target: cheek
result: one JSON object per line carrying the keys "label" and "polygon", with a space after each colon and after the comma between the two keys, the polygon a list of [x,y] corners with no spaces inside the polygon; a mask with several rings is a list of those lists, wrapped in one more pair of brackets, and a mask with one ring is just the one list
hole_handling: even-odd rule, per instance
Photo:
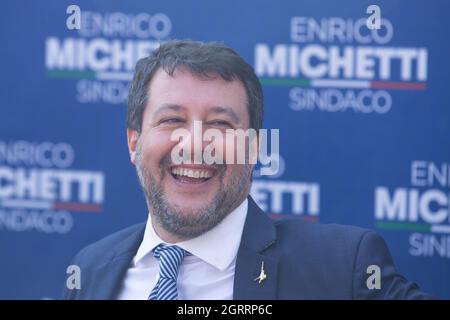
{"label": "cheek", "polygon": [[226,164],[232,165],[235,164],[246,164],[254,162],[257,151],[256,143],[257,143],[256,139],[252,139],[250,144],[250,139],[246,137],[244,138],[240,138],[232,137],[228,136],[224,141],[223,146],[223,158]]}
{"label": "cheek", "polygon": [[148,133],[142,143],[141,147],[143,159],[146,165],[153,168],[158,167],[160,162],[166,155],[170,153],[175,143],[170,140],[170,134],[166,133]]}

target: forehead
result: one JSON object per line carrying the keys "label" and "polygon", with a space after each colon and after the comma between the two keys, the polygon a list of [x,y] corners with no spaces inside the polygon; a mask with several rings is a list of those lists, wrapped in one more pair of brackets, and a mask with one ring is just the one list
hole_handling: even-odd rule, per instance
{"label": "forehead", "polygon": [[235,112],[244,113],[248,118],[247,107],[247,95],[244,86],[240,80],[227,81],[218,76],[214,76],[211,78],[202,78],[193,74],[185,69],[177,69],[172,76],[160,68],[156,72],[151,81],[149,87],[149,98],[147,108],[149,112],[156,111],[158,107],[164,104],[175,104],[192,111],[204,111],[210,108],[220,106],[233,108]]}

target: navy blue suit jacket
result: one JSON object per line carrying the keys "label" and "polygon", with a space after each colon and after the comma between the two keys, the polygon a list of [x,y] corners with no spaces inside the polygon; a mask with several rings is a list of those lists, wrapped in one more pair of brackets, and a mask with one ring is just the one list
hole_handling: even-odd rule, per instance
{"label": "navy blue suit jacket", "polygon": [[[383,239],[372,231],[354,227],[338,225],[324,225],[298,220],[273,220],[262,211],[249,196],[249,207],[241,242],[237,256],[234,284],[234,299],[409,299],[432,298],[419,290],[415,284],[407,280],[396,271],[392,258]],[[73,263],[81,268],[81,289],[64,290],[63,299],[114,299],[117,295],[126,272],[143,238],[145,224],[139,224],[113,234],[85,248],[75,258]],[[367,285],[368,273],[366,268],[371,265],[380,266],[381,276],[380,289],[368,289]],[[267,278],[260,283],[254,279],[260,275],[262,261]]]}

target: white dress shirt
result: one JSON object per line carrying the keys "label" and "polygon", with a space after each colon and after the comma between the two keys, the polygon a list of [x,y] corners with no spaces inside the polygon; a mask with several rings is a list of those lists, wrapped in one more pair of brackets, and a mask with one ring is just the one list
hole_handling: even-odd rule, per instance
{"label": "white dress shirt", "polygon": [[[184,258],[179,270],[177,285],[178,291],[178,300],[202,300],[206,299],[229,300],[233,298],[234,277],[236,258],[248,209],[248,201],[246,198],[236,209],[225,217],[216,227],[201,236],[175,244],[193,254]],[[151,251],[160,244],[165,242],[158,237],[151,222],[151,215],[149,214],[143,239],[125,277],[117,299],[124,300],[146,300],[159,279],[159,264]]]}

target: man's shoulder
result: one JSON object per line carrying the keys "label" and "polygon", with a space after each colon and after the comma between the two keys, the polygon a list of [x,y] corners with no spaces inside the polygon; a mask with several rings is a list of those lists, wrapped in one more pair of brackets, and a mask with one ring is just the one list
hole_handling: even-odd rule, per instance
{"label": "man's shoulder", "polygon": [[279,232],[292,236],[299,235],[311,237],[320,237],[327,236],[332,237],[341,236],[350,237],[359,237],[372,230],[352,225],[339,224],[333,223],[322,223],[309,221],[300,217],[284,217],[282,218],[274,218],[273,220]]}
{"label": "man's shoulder", "polygon": [[79,251],[74,260],[80,263],[81,262],[98,261],[110,259],[119,252],[124,252],[135,249],[136,242],[139,238],[139,234],[143,234],[145,227],[145,223],[141,223],[122,229],[107,236],[95,242],[88,245]]}
{"label": "man's shoulder", "polygon": [[372,230],[355,226],[340,224],[328,224],[308,221],[300,218],[283,218],[274,220],[277,230],[277,235],[279,239],[285,243],[302,246],[306,243],[310,246],[317,248],[320,247],[324,247],[321,249],[343,247],[356,249],[360,242],[366,235],[375,234]]}
{"label": "man's shoulder", "polygon": [[[283,265],[284,279],[279,285],[280,289],[280,296],[289,298],[338,299],[429,299],[433,297],[420,291],[416,284],[407,280],[397,272],[392,257],[384,240],[378,233],[372,230],[353,226],[337,224],[323,224],[289,218],[276,221],[278,245],[275,245],[272,254],[280,260]],[[369,289],[367,282],[370,274],[368,267],[378,267],[377,272],[381,286],[380,290]],[[303,292],[297,289],[304,288]]]}

